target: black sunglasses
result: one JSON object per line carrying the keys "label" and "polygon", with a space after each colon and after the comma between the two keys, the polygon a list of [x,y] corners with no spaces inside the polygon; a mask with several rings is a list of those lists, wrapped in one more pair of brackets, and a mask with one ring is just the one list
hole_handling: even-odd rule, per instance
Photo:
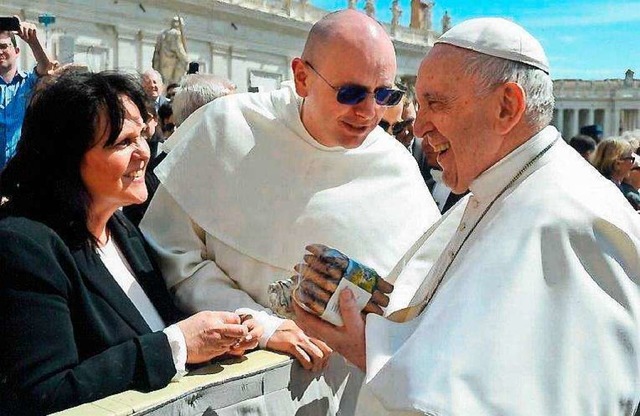
{"label": "black sunglasses", "polygon": [[389,127],[391,127],[391,131],[392,135],[396,136],[403,132],[407,127],[414,122],[414,118],[410,118],[405,120],[397,122],[392,125],[388,122],[382,119],[378,124],[381,128],[387,132],[389,131]]}
{"label": "black sunglasses", "polygon": [[165,123],[161,128],[163,132],[173,132],[175,129],[175,124],[173,123]]}
{"label": "black sunglasses", "polygon": [[350,84],[339,87],[334,86],[325,78],[307,61],[303,61],[306,65],[314,71],[326,84],[337,92],[337,101],[342,104],[349,105],[355,105],[363,101],[368,95],[373,94],[377,104],[383,106],[395,106],[400,102],[404,94],[404,91],[397,89],[383,87],[375,89],[372,93],[369,92],[367,88],[363,86]]}

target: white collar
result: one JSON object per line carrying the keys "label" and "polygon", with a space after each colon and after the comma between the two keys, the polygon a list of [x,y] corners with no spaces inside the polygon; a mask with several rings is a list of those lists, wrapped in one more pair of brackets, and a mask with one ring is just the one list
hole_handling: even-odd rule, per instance
{"label": "white collar", "polygon": [[471,183],[469,188],[473,195],[481,202],[490,200],[504,188],[512,179],[517,174],[519,170],[554,140],[560,133],[552,126],[548,126],[529,139],[495,164],[481,174]]}
{"label": "white collar", "polygon": [[[301,138],[306,142],[317,149],[330,152],[347,152],[355,149],[350,149],[340,146],[326,146],[320,143],[312,136],[311,136],[301,120],[301,113],[303,102],[303,98],[297,95],[293,81],[286,81],[281,84],[282,88],[273,94],[272,98],[277,114],[277,118],[282,121]],[[382,136],[378,129],[374,129],[357,149],[363,149],[374,143]],[[297,112],[291,111],[291,105],[297,106]]]}

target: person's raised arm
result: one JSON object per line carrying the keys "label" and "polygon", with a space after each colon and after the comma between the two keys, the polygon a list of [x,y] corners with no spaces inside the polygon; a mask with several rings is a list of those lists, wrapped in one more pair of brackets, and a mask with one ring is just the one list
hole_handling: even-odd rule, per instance
{"label": "person's raised arm", "polygon": [[31,23],[20,21],[20,29],[16,34],[28,44],[32,52],[37,63],[36,71],[39,76],[49,75],[54,68],[54,62],[49,57],[39,40],[37,34],[37,29],[35,25]]}

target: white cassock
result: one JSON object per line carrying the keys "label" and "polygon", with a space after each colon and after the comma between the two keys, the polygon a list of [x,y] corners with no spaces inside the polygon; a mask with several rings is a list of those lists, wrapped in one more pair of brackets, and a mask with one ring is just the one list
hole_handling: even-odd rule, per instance
{"label": "white cassock", "polygon": [[[307,132],[299,118],[301,99],[295,93],[290,83],[273,93],[237,94],[218,99],[194,113],[172,136],[168,143],[173,148],[163,163],[155,171],[162,182],[141,224],[141,229],[156,252],[168,286],[175,294],[178,306],[185,310],[235,310],[240,307],[253,309],[255,318],[265,327],[265,336],[260,340],[262,347],[282,320],[268,314],[268,284],[293,275],[293,266],[303,260],[306,244],[319,243],[338,248],[348,255],[373,267],[384,277],[409,247],[440,215],[412,157],[401,144],[377,127],[358,148],[326,147],[316,142]],[[357,390],[348,393],[352,402],[357,395]],[[340,384],[344,381],[339,377],[331,377]],[[332,403],[334,414],[339,405]]]}
{"label": "white cassock", "polygon": [[[358,402],[358,415],[547,415],[552,416],[631,415],[640,400],[640,218],[616,188],[559,138],[501,197],[495,197],[528,162],[560,136],[556,129],[549,126],[477,178],[470,186],[472,196],[461,201],[443,221],[458,216],[451,239],[410,303],[419,303],[435,292],[420,315],[401,324],[369,314],[366,325],[367,377]],[[421,280],[416,278],[419,268],[410,268],[396,280],[399,288]],[[495,198],[495,203],[472,231],[485,209]],[[437,281],[445,275],[436,291]],[[429,238],[424,247],[429,251]]]}

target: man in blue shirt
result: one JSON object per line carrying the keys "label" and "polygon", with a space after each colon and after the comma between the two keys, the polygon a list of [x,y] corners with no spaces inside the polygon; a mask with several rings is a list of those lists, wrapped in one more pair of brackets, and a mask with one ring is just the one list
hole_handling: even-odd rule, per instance
{"label": "man in blue shirt", "polygon": [[[35,25],[21,21],[19,31],[13,32],[6,31],[0,32],[0,171],[15,153],[20,136],[22,124],[26,108],[33,89],[39,77],[45,75],[51,70],[53,65],[38,39]],[[31,71],[18,71],[17,66],[20,49],[17,45],[16,35],[23,39],[29,46],[37,62],[36,68]]]}

